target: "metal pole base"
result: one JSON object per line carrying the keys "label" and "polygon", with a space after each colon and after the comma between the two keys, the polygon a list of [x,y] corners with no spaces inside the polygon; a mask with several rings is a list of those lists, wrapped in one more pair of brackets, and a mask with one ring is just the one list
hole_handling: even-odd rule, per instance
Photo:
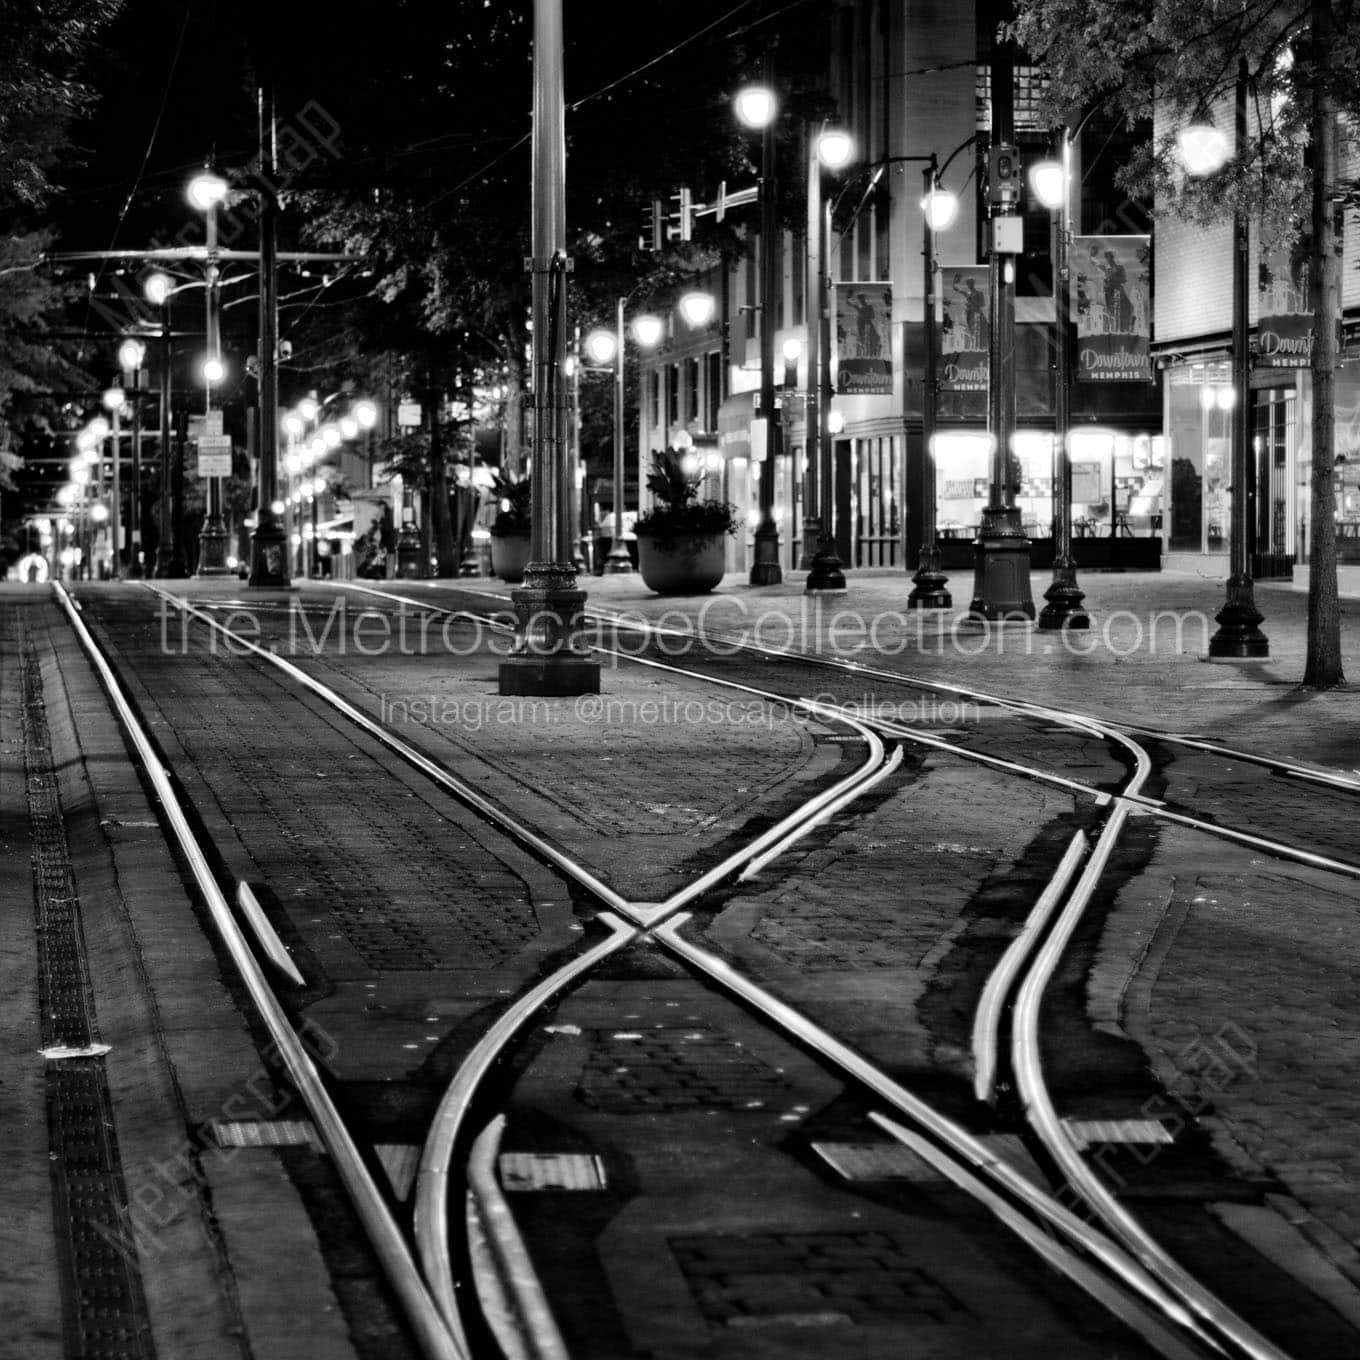
{"label": "metal pole base", "polygon": [[1039,630],[1086,629],[1090,627],[1090,617],[1082,606],[1085,594],[1078,588],[1075,563],[1070,557],[1057,559],[1054,564],[1052,582],[1043,595],[1047,603],[1038,616]]}
{"label": "metal pole base", "polygon": [[634,572],[634,568],[626,548],[621,544],[615,544],[610,550],[606,557],[604,564],[604,574],[625,574]]}
{"label": "metal pole base", "polygon": [[1020,511],[1015,507],[989,506],[984,510],[979,538],[975,542],[975,578],[974,597],[969,607],[969,617],[989,621],[1032,621],[1036,615],[1030,587],[1030,542],[1023,532]]}
{"label": "metal pole base", "polygon": [[822,540],[821,526],[818,517],[808,516],[803,522],[800,552],[797,569],[801,571],[811,571],[816,558],[824,553],[825,545]]}
{"label": "metal pole base", "polygon": [[1245,574],[1230,576],[1226,585],[1227,598],[1223,607],[1215,617],[1220,626],[1208,645],[1210,657],[1241,659],[1269,657],[1269,642],[1258,626],[1264,617],[1255,606],[1252,576]]}
{"label": "metal pole base", "polygon": [[200,534],[199,564],[195,576],[200,577],[230,575],[233,570],[226,564],[228,536],[221,518],[208,520]]}
{"label": "metal pole base", "polygon": [[848,589],[841,562],[830,539],[823,536],[818,541],[817,550],[811,562],[805,588],[805,594],[842,592]]}
{"label": "metal pole base", "polygon": [[779,538],[777,526],[771,521],[758,527],[754,536],[754,557],[749,576],[749,583],[753,586],[779,585],[783,579],[782,570],[779,560]]}
{"label": "metal pole base", "polygon": [[524,585],[510,593],[516,617],[516,639],[512,653],[501,662],[498,671],[498,693],[503,696],[543,696],[561,697],[600,693],[600,661],[590,652],[584,637],[583,608],[587,592],[575,588],[575,570],[567,563],[531,563],[525,571]]}
{"label": "metal pole base", "polygon": [[290,584],[288,564],[287,537],[283,528],[273,516],[262,514],[259,525],[251,537],[251,566],[247,584],[251,587],[264,588],[287,588]]}
{"label": "metal pole base", "polygon": [[942,571],[938,547],[932,543],[924,546],[920,551],[917,571],[912,578],[915,586],[908,596],[907,605],[909,609],[948,609],[952,607],[952,596],[946,588],[948,578]]}
{"label": "metal pole base", "polygon": [[399,534],[397,548],[397,576],[402,579],[418,579],[423,575],[420,569],[421,547],[419,533],[412,528],[404,527]]}

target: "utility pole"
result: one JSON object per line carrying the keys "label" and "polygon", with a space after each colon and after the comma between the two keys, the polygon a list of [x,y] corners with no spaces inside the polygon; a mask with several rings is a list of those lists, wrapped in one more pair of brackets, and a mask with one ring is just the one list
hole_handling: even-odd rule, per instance
{"label": "utility pole", "polygon": [[499,666],[498,683],[500,695],[572,695],[600,692],[600,667],[583,636],[586,592],[577,588],[569,510],[571,469],[567,436],[567,398],[563,384],[566,347],[566,282],[570,263],[566,253],[562,0],[534,0],[532,167],[532,256],[533,472],[534,486],[531,558],[521,587],[511,592],[516,616],[514,648]]}
{"label": "utility pole", "polygon": [[998,42],[994,49],[991,66],[991,111],[992,143],[989,155],[989,261],[991,317],[989,355],[988,426],[992,441],[989,503],[983,510],[979,536],[975,543],[975,589],[968,615],[986,621],[1033,620],[1036,614],[1030,588],[1030,547],[1016,503],[1011,444],[1015,423],[1015,261],[1023,246],[1022,220],[1018,214],[1020,187],[1020,159],[1014,144],[1013,98],[1014,68],[1010,45]]}
{"label": "utility pole", "polygon": [[258,453],[256,528],[252,538],[251,561],[248,583],[251,587],[285,588],[289,583],[285,530],[273,508],[278,495],[278,379],[277,228],[278,206],[276,189],[277,145],[272,71],[267,73],[258,93],[259,142],[262,186],[259,195],[260,283],[259,292],[259,364],[257,433]]}

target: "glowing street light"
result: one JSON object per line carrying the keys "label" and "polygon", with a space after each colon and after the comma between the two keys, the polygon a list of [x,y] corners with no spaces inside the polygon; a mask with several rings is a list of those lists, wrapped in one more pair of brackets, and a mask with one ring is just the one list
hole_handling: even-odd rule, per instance
{"label": "glowing street light", "polygon": [[678,304],[681,314],[688,326],[694,329],[707,325],[712,318],[716,305],[714,297],[709,293],[696,290],[688,292],[681,297]]}
{"label": "glowing street light", "polygon": [[745,125],[754,129],[763,129],[772,123],[777,113],[777,102],[773,93],[768,87],[761,85],[750,85],[739,91],[734,101],[735,110],[740,121]]}

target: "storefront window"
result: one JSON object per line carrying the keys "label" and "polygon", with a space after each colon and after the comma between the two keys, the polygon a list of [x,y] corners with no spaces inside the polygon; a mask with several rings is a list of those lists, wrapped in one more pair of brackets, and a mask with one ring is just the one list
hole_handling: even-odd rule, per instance
{"label": "storefront window", "polygon": [[991,436],[980,432],[947,432],[934,435],[932,443],[937,494],[936,525],[938,535],[943,538],[970,538],[974,536],[989,495]]}
{"label": "storefront window", "polygon": [[1225,361],[1181,366],[1168,371],[1167,428],[1171,465],[1169,546],[1172,551],[1199,552],[1227,552],[1230,521],[1231,491],[1230,482],[1232,423],[1237,416],[1236,394],[1231,386],[1229,366]]}

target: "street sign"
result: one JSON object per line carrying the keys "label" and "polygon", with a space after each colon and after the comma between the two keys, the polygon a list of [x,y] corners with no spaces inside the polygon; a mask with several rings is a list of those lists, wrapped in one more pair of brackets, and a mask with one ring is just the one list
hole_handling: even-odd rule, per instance
{"label": "street sign", "polygon": [[203,477],[229,477],[232,471],[232,441],[228,436],[204,434],[198,438],[198,476]]}
{"label": "street sign", "polygon": [[200,415],[190,415],[188,423],[188,435],[191,440],[198,440],[205,436],[212,437],[221,437],[223,433],[223,417],[221,411],[210,411]]}
{"label": "street sign", "polygon": [[400,427],[407,428],[415,428],[421,424],[422,416],[422,408],[420,403],[403,401],[398,404],[398,411],[397,422]]}

